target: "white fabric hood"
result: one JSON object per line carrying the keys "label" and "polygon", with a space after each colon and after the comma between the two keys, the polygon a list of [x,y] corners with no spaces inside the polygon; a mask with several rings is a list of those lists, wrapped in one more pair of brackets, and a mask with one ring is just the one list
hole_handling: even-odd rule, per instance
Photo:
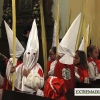
{"label": "white fabric hood", "polygon": [[[79,47],[79,50],[84,51],[84,36]],[[86,35],[87,38],[86,42],[88,47],[88,38],[89,30],[89,26],[88,24],[86,31],[86,32],[87,37]]]}
{"label": "white fabric hood", "polygon": [[[10,56],[13,56],[13,32],[5,21],[4,22],[5,26],[8,40],[9,46]],[[24,50],[23,46],[21,44],[17,38],[16,39],[16,57],[18,58],[23,54]]]}
{"label": "white fabric hood", "polygon": [[36,22],[34,19],[32,26],[29,36],[27,44],[26,50],[24,54],[23,61],[25,70],[26,69],[30,69],[37,63],[39,55],[39,44],[38,35]]}
{"label": "white fabric hood", "polygon": [[73,64],[73,59],[75,48],[76,41],[77,37],[80,24],[81,17],[81,13],[80,13],[71,25],[67,32],[61,41],[58,47],[58,54],[61,56],[63,56],[59,61],[64,64]]}

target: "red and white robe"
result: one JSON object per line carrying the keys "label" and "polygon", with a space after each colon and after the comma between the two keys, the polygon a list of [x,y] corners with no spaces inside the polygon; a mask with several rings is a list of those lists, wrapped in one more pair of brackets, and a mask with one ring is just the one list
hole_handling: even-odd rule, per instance
{"label": "red and white robe", "polygon": [[[42,68],[38,63],[35,64],[31,70],[28,76],[27,77],[23,76],[23,63],[18,66],[17,67],[15,73],[14,71],[15,77],[15,88],[18,90],[33,94],[35,92],[34,88],[36,85],[37,84],[38,84],[40,89],[43,87],[44,83],[44,76]],[[11,79],[11,75],[10,70],[11,66],[8,62],[8,66],[6,71],[7,75],[7,79],[9,80],[9,82],[13,81]]]}
{"label": "red and white robe", "polygon": [[55,67],[54,72],[54,76],[55,76],[61,79],[64,79],[65,85],[67,89],[74,89],[75,85],[75,75],[74,71],[75,69],[73,64],[71,65],[63,64],[58,61]]}
{"label": "red and white robe", "polygon": [[95,59],[89,58],[86,60],[88,61],[88,65],[89,69],[88,67],[89,78],[93,80],[100,79],[100,60],[99,59]]}
{"label": "red and white robe", "polygon": [[75,67],[75,77],[77,77],[81,83],[89,83],[89,79],[88,70],[84,69],[82,69],[81,65],[77,65],[79,66]]}

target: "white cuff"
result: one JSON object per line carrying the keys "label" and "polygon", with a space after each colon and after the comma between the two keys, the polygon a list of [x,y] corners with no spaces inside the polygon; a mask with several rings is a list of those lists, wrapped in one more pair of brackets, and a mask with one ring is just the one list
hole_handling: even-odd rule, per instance
{"label": "white cuff", "polygon": [[36,93],[36,95],[40,96],[44,96],[44,92],[42,90],[38,89]]}

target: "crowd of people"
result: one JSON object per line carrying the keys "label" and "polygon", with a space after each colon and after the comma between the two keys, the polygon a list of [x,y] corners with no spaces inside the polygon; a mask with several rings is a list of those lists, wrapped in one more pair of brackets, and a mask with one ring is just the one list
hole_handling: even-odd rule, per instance
{"label": "crowd of people", "polygon": [[[61,41],[58,46],[58,48],[56,48],[56,46],[51,47],[50,51],[49,52],[49,60],[47,63],[47,75],[48,76],[44,77],[43,69],[39,63],[37,63],[39,56],[39,48],[38,33],[36,24],[35,19],[30,30],[28,30],[29,34],[28,33],[29,36],[27,41],[24,47],[23,46],[16,37],[16,47],[17,45],[15,63],[13,63],[12,52],[12,48],[13,38],[12,40],[13,33],[9,26],[4,21],[5,25],[9,44],[10,57],[11,56],[6,63],[7,67],[6,68],[6,76],[2,75],[2,73],[0,73],[0,81],[4,82],[1,84],[0,82],[0,88],[11,89],[12,85],[14,84],[16,92],[17,91],[21,91],[32,94],[49,98],[60,100],[67,100],[66,95],[67,91],[70,89],[74,89],[76,86],[76,82],[88,84],[94,83],[93,82],[100,79],[100,61],[98,57],[99,57],[99,48],[93,45],[91,45],[87,46],[87,52],[83,52],[85,51],[79,49],[75,51],[75,46],[77,38],[79,26],[80,24],[81,14],[79,14],[77,18],[74,21],[65,35]],[[14,75],[14,81],[13,83],[12,75]],[[23,60],[20,60],[21,55],[23,58]],[[85,45],[81,44],[81,47]],[[6,85],[3,84],[7,83],[6,84]]]}

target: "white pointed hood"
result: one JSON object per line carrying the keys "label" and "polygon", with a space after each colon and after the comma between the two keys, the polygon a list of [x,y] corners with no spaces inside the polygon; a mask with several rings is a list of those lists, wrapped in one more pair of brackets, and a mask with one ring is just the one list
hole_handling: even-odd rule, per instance
{"label": "white pointed hood", "polygon": [[[53,33],[52,46],[52,47],[56,47],[56,23],[57,25],[56,21],[57,20],[55,20]],[[59,39],[58,42],[59,44]]]}
{"label": "white pointed hood", "polygon": [[[84,36],[79,47],[79,50],[84,51]],[[86,31],[86,33],[87,37],[86,35],[87,39],[87,47],[88,45],[88,38],[89,30],[89,26],[88,24]]]}
{"label": "white pointed hood", "polygon": [[32,26],[29,36],[27,44],[26,50],[24,54],[23,61],[25,70],[26,69],[32,69],[33,66],[37,63],[39,55],[39,44],[38,35],[36,22],[34,19]]}
{"label": "white pointed hood", "polygon": [[58,54],[61,56],[63,56],[59,61],[64,64],[73,64],[73,59],[75,48],[76,41],[77,37],[80,24],[81,17],[81,13],[80,13],[71,25],[67,32],[61,41],[58,47]]}
{"label": "white pointed hood", "polygon": [[[13,32],[5,21],[4,22],[5,26],[8,40],[9,46],[10,56],[13,56]],[[16,39],[16,57],[18,58],[23,54],[24,50],[23,46],[21,44],[17,38]]]}

